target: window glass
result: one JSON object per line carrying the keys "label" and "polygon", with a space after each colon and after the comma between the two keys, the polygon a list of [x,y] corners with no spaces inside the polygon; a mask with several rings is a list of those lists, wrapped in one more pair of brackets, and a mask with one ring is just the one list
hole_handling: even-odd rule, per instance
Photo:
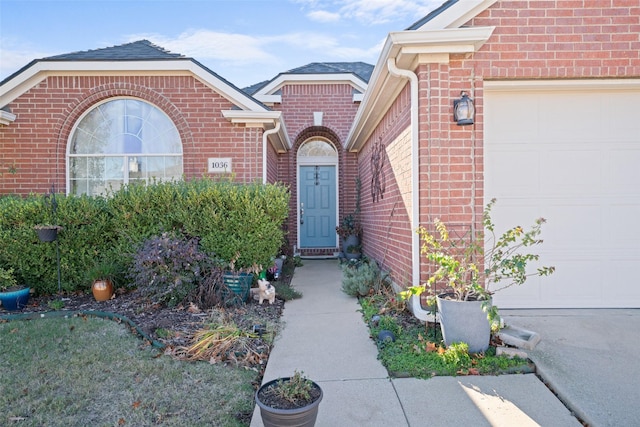
{"label": "window glass", "polygon": [[135,182],[147,183],[155,179],[162,180],[180,179],[183,173],[182,160],[182,144],[177,129],[171,120],[160,110],[151,104],[136,99],[117,99],[100,104],[84,115],[77,125],[71,138],[69,157],[69,170],[70,192],[74,194],[104,194],[109,191],[118,189],[124,184]]}
{"label": "window glass", "polygon": [[298,154],[299,157],[336,157],[337,153],[333,146],[325,141],[319,140],[312,140],[307,142],[299,149]]}

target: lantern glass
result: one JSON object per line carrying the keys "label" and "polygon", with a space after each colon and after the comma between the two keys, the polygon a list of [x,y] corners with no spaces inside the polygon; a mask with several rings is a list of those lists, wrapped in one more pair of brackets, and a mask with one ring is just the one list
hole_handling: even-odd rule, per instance
{"label": "lantern glass", "polygon": [[469,125],[474,123],[475,108],[472,100],[468,96],[465,92],[462,92],[460,100],[454,100],[454,121],[456,121],[458,125]]}

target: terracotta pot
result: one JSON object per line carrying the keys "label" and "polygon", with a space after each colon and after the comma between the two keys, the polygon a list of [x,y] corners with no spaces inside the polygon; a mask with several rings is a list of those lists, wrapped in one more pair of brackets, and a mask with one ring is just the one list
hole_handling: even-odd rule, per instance
{"label": "terracotta pot", "polygon": [[111,280],[108,279],[104,280],[97,280],[93,282],[92,289],[93,294],[94,298],[98,301],[106,301],[112,298],[113,292],[113,284]]}

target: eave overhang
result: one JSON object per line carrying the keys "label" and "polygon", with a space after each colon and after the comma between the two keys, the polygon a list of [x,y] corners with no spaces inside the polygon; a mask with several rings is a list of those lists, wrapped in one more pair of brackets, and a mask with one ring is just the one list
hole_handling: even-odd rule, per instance
{"label": "eave overhang", "polygon": [[315,84],[322,85],[339,83],[350,84],[358,93],[354,93],[353,98],[353,102],[360,102],[367,88],[367,83],[358,77],[351,73],[324,73],[314,74],[310,73],[296,74],[292,74],[282,73],[252,95],[254,98],[263,103],[270,105],[282,102],[282,96],[277,93],[284,85],[304,85]]}
{"label": "eave overhang", "polygon": [[129,61],[116,60],[112,61],[72,61],[38,60],[18,74],[0,86],[0,106],[6,106],[15,99],[50,76],[66,76],[89,75],[112,76],[192,76],[221,95],[242,110],[250,110],[269,111],[266,106],[202,66],[193,59],[185,58],[177,59]]}
{"label": "eave overhang", "polygon": [[448,63],[452,54],[471,54],[478,51],[487,41],[496,27],[463,27],[463,28],[420,31],[414,30],[390,33],[387,38],[381,54],[372,74],[367,92],[366,92],[346,141],[346,150],[354,152],[359,151],[365,143],[406,84],[408,80],[392,77],[388,71],[387,64],[389,59],[393,60],[398,68],[414,71],[420,64],[437,63]]}
{"label": "eave overhang", "polygon": [[0,125],[7,126],[16,120],[16,115],[13,114],[3,110],[0,110]]}
{"label": "eave overhang", "polygon": [[247,127],[257,127],[267,131],[275,128],[278,122],[281,123],[278,132],[269,135],[268,139],[275,150],[279,153],[284,153],[291,149],[292,145],[289,139],[284,122],[280,111],[268,111],[262,112],[235,110],[223,110],[222,115],[233,124],[241,124]]}

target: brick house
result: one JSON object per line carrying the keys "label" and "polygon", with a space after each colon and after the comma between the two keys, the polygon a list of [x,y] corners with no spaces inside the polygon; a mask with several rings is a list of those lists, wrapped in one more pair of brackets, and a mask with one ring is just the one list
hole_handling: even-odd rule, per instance
{"label": "brick house", "polygon": [[[640,121],[632,116],[640,91],[640,7],[636,0],[588,1],[544,1],[450,0],[405,30],[389,34],[375,67],[360,63],[314,63],[281,74],[269,81],[241,90],[195,60],[165,51],[147,41],[35,60],[0,83],[0,194],[48,191],[52,183],[69,193],[102,192],[106,187],[139,180],[231,172],[237,181],[286,182],[291,188],[291,212],[288,227],[289,244],[303,255],[332,256],[340,247],[334,228],[340,217],[356,209],[356,180],[362,184],[359,192],[364,252],[391,272],[396,285],[418,284],[425,276],[415,227],[439,218],[463,232],[480,228],[483,205],[494,196],[499,201],[494,212],[498,228],[529,223],[539,216],[548,218],[541,254],[546,263],[558,267],[554,275],[495,296],[501,307],[640,307],[640,288],[634,273],[640,259],[640,235],[633,220],[640,212]],[[452,120],[453,103],[465,91],[474,102],[476,112],[473,125],[460,126]]]}

